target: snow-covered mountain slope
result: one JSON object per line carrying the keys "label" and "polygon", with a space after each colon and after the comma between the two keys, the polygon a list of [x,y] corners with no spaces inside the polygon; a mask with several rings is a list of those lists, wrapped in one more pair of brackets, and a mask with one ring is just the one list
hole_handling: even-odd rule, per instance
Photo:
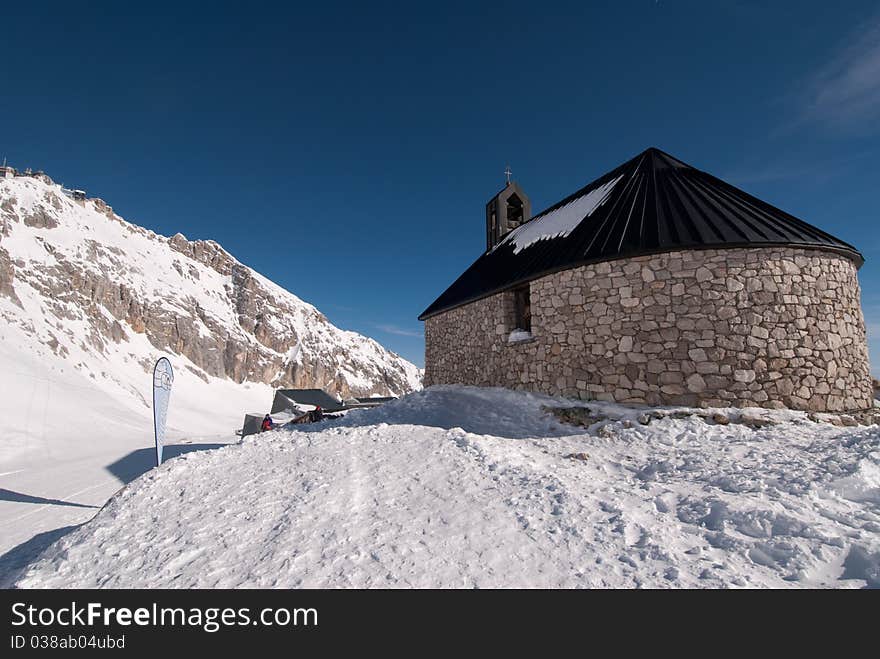
{"label": "snow-covered mountain slope", "polygon": [[740,423],[716,424],[686,412],[641,424],[638,411],[607,404],[589,404],[607,417],[586,429],[563,425],[540,409],[544,405],[572,406],[571,402],[504,390],[434,387],[378,409],[356,412],[322,427],[264,433],[233,446],[183,455],[149,472],[119,493],[88,523],[63,537],[17,575],[19,587],[577,587],[880,587],[880,429],[876,426],[846,428],[810,421],[803,412],[727,411],[732,418],[745,412],[764,415],[775,423],[757,429]]}
{"label": "snow-covered mountain slope", "polygon": [[143,388],[135,385],[161,352],[178,356],[178,370],[186,369],[208,384],[213,378],[266,384],[276,387],[319,387],[345,395],[400,395],[420,387],[420,370],[365,336],[336,328],[316,309],[237,261],[214,241],[187,241],[180,233],[169,239],[124,221],[101,200],[73,201],[45,176],[0,179],[0,323],[17,327],[16,338],[27,337],[18,349],[30,352],[50,351],[96,382],[107,381],[109,390],[122,390],[135,399],[142,398]]}
{"label": "snow-covered mountain slope", "polygon": [[176,371],[168,419],[168,442],[173,453],[235,440],[232,430],[241,426],[244,413],[269,411],[273,386],[320,387],[346,395],[401,394],[420,387],[420,370],[370,339],[332,326],[318,310],[238,262],[214,242],[163,237],[122,220],[101,199],[72,201],[47,176],[0,178],[0,554],[40,534],[89,519],[119,487],[152,467],[151,368],[159,356],[169,355]]}

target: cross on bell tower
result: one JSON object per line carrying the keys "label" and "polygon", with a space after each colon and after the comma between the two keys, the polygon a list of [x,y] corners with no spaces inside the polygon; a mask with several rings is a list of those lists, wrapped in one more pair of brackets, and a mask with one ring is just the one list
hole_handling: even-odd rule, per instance
{"label": "cross on bell tower", "polygon": [[512,173],[511,169],[509,165],[507,165],[505,170],[504,173],[506,177],[506,184],[509,186],[511,182],[511,177]]}

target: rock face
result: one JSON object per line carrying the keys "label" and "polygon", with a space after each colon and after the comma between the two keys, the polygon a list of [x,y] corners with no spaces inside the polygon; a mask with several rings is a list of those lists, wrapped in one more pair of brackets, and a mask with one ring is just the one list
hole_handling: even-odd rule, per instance
{"label": "rock face", "polygon": [[419,369],[371,339],[334,327],[320,311],[243,265],[213,241],[189,241],[180,234],[167,238],[124,221],[102,200],[72,201],[49,178],[18,177],[0,180],[0,312],[3,321],[20,325],[59,355],[72,346],[103,355],[109,344],[132,343],[131,355],[141,355],[144,368],[151,366],[150,355],[142,355],[145,337],[149,347],[187,357],[204,380],[211,376],[297,388],[319,387],[344,396],[400,395],[421,387]]}
{"label": "rock face", "polygon": [[513,292],[500,293],[426,319],[426,385],[450,383],[519,388],[572,397],[657,405],[786,407],[814,411],[862,410],[874,404],[857,272],[851,260],[830,252],[789,248],[681,251],[588,265],[542,277],[530,283],[532,341],[508,343],[514,320]]}

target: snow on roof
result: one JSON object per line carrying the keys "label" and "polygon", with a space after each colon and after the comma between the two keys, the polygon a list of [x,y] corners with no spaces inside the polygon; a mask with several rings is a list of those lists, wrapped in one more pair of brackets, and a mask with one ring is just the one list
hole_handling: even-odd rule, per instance
{"label": "snow on roof", "polygon": [[494,249],[498,249],[499,246],[512,243],[516,254],[538,241],[552,238],[567,237],[581,222],[590,217],[597,208],[607,201],[611,192],[623,177],[621,175],[606,183],[602,184],[560,207],[551,210],[527,222],[510,232]]}

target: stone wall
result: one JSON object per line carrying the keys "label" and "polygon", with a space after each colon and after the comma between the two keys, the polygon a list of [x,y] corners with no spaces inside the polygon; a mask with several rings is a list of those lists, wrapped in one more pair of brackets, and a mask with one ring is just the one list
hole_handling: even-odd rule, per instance
{"label": "stone wall", "polygon": [[758,248],[726,250],[688,250],[589,265],[548,275],[531,282],[532,340],[508,344],[513,322],[512,292],[497,294],[429,318],[425,323],[426,355],[425,385],[452,383],[524,389],[577,398],[657,405],[785,407],[818,411],[850,411],[871,407],[873,398],[856,266],[849,259],[829,252],[791,248]]}

